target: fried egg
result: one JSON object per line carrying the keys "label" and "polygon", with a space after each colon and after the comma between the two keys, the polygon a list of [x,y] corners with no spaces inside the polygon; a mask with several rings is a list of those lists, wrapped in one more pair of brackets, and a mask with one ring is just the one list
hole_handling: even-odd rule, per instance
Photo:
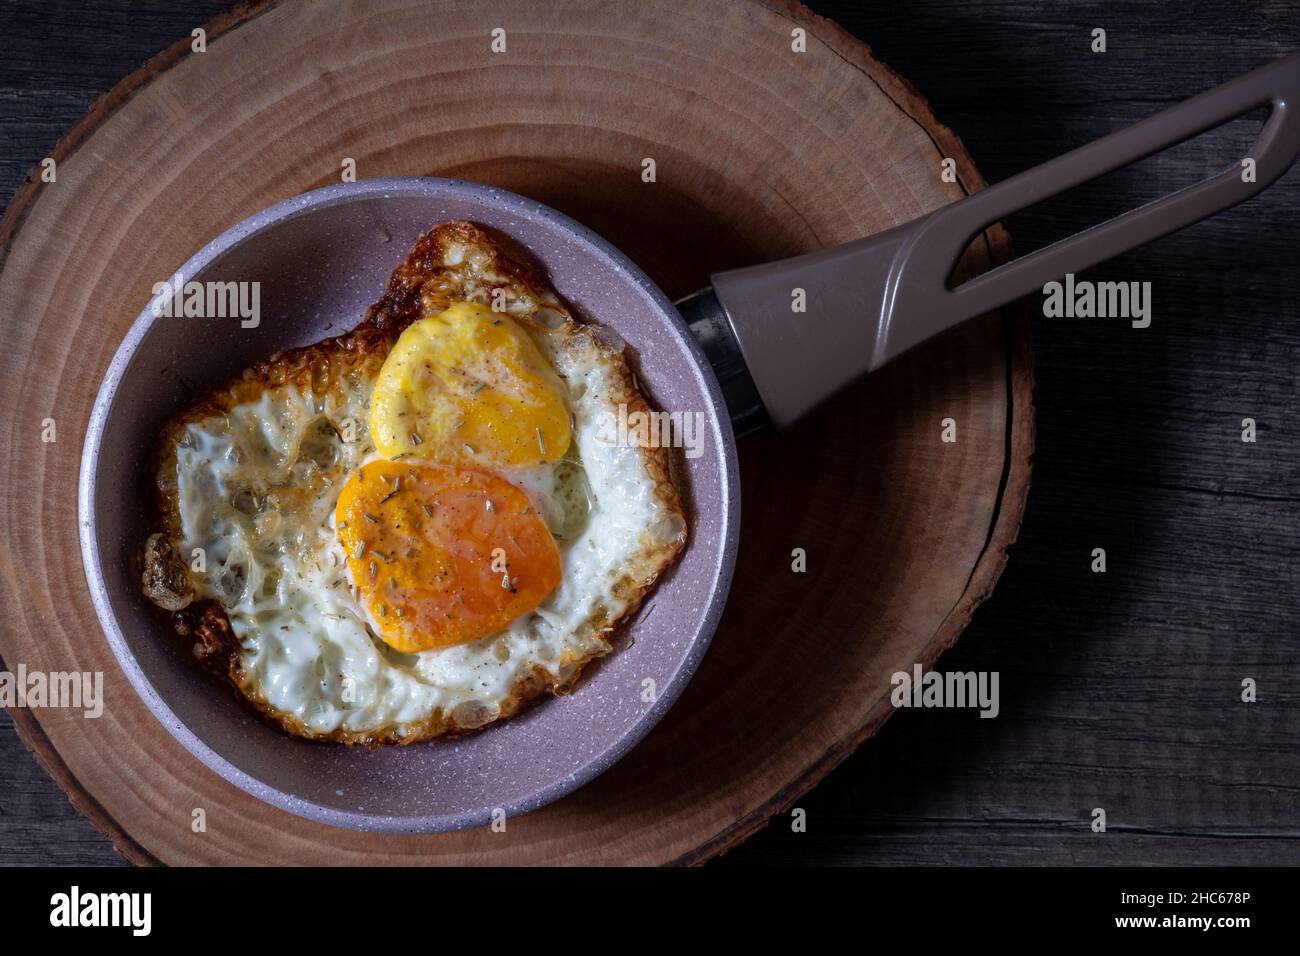
{"label": "fried egg", "polygon": [[145,544],[144,593],[167,611],[200,660],[225,679],[263,716],[298,736],[366,745],[406,743],[479,727],[511,714],[543,692],[569,689],[585,664],[611,650],[613,632],[634,610],[685,544],[686,525],[665,449],[611,443],[609,416],[648,408],[620,350],[573,317],[556,296],[469,223],[448,223],[422,236],[364,322],[350,333],[263,362],[173,419],[162,433],[157,482],[163,529]]}

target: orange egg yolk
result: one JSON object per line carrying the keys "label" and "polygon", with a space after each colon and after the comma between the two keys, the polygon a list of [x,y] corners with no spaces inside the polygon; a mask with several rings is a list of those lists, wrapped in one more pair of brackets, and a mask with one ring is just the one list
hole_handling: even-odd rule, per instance
{"label": "orange egg yolk", "polygon": [[553,537],[523,491],[506,480],[478,469],[423,463],[376,461],[362,467],[342,489],[335,512],[337,529],[358,594],[383,640],[396,650],[409,653],[461,644],[500,632],[514,620],[536,608],[559,584],[562,572],[559,553]]}

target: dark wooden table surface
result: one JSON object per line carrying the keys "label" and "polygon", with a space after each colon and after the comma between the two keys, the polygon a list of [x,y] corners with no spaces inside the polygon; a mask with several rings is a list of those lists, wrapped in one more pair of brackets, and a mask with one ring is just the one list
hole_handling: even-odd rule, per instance
{"label": "dark wooden table surface", "polygon": [[[1043,319],[1040,296],[1030,300],[1037,371],[1038,449],[1027,517],[1002,582],[940,669],[999,671],[1002,713],[992,721],[968,711],[905,711],[806,798],[807,833],[780,819],[724,860],[724,864],[1087,863],[1292,864],[1300,862],[1300,312],[1300,171],[1294,170],[1262,198],[1096,269],[1084,278],[1152,283],[1153,321],[1140,331],[1121,319]],[[1290,0],[1256,3],[1036,3],[1017,0],[873,0],[859,4],[821,1],[811,6],[861,38],[929,98],[938,117],[960,135],[985,177],[995,182],[1300,47],[1300,9]],[[227,7],[227,3],[112,0],[16,3],[0,0],[0,196],[7,197],[95,98],[157,51]],[[112,864],[122,862],[26,753],[6,715],[0,718],[0,864]],[[1243,121],[1016,217],[1008,223],[1021,253],[1214,172],[1241,154],[1253,127]],[[1091,573],[1091,551],[1106,548],[1108,573]],[[1242,418],[1258,422],[1258,442],[1241,442]],[[1106,30],[1107,52],[1090,53],[1092,29]],[[1258,702],[1241,702],[1242,680],[1258,682]],[[1089,828],[1095,807],[1107,810],[1107,833]]]}

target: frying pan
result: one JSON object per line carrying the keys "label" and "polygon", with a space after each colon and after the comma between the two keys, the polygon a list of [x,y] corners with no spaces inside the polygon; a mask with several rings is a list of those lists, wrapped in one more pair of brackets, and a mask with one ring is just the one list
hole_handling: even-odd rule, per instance
{"label": "frying pan", "polygon": [[[942,331],[1247,198],[1278,179],[1300,153],[1300,56],[1289,57],[901,227],[829,250],[711,276],[711,287],[674,305],[630,260],[590,230],[542,204],[486,185],[432,178],[370,180],[318,189],[266,209],[211,241],[178,270],[186,281],[260,282],[263,322],[254,328],[155,317],[152,302],[131,327],[112,361],[94,405],[84,445],[79,487],[80,537],[88,585],[107,638],[132,685],[166,728],[207,766],[240,788],[285,810],[333,825],[383,832],[431,832],[485,825],[497,810],[513,815],[534,809],[591,780],[634,746],[666,712],[694,671],[716,627],[732,577],[739,523],[736,436],[764,424],[787,426],[845,385]],[[154,520],[147,463],[161,424],[195,395],[277,350],[307,344],[355,324],[422,230],[447,219],[471,219],[508,237],[547,273],[556,289],[580,314],[601,322],[632,345],[643,383],[659,408],[701,416],[700,455],[682,458],[692,543],[652,596],[654,611],[630,625],[631,643],[605,660],[577,691],[465,739],[371,752],[306,743],[273,730],[240,707],[226,688],[204,678],[161,616],[141,595],[134,557]],[[1271,108],[1244,166],[1235,165],[1213,177],[954,286],[949,277],[969,242],[989,225],[1025,207],[1209,130],[1259,107]],[[646,677],[655,681],[653,700],[643,699]],[[800,289],[805,311],[793,310]]]}

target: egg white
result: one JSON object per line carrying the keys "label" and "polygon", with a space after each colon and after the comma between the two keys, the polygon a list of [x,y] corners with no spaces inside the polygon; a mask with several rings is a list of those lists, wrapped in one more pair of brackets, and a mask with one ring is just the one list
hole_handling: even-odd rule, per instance
{"label": "egg white", "polygon": [[[190,572],[196,596],[220,602],[238,641],[239,689],[262,709],[307,736],[402,741],[436,732],[479,727],[515,710],[522,687],[564,685],[584,662],[607,651],[609,623],[622,617],[685,540],[685,521],[660,491],[666,481],[645,449],[609,443],[609,418],[628,397],[627,373],[620,357],[584,332],[535,336],[566,384],[577,463],[502,474],[527,491],[548,523],[572,534],[560,540],[563,582],[540,606],[499,634],[450,648],[401,655],[369,634],[365,611],[347,577],[345,556],[333,525],[336,500],[348,477],[376,454],[365,425],[375,367],[339,379],[324,393],[293,383],[267,387],[257,399],[188,423],[176,448],[176,499],[183,556],[203,555]],[[564,521],[583,496],[588,502],[585,520]]]}

